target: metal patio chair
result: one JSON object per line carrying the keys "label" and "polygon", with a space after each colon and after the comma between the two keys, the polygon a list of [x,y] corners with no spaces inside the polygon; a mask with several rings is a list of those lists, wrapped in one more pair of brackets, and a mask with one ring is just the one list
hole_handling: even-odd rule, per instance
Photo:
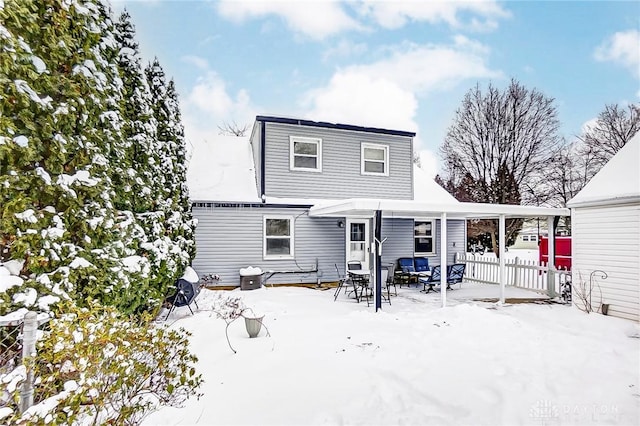
{"label": "metal patio chair", "polygon": [[184,279],[179,279],[176,283],[176,290],[174,294],[165,299],[165,303],[170,304],[170,308],[165,320],[167,319],[176,307],[187,306],[193,316],[194,313],[190,306],[193,302],[198,310],[199,308],[195,299],[198,295],[200,293],[201,287],[198,283],[193,283]]}

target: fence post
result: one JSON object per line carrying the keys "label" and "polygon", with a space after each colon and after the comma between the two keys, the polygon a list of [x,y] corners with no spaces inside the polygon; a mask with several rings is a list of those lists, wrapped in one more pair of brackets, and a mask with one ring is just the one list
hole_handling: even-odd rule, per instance
{"label": "fence post", "polygon": [[555,298],[557,295],[555,289],[556,273],[556,269],[553,263],[548,263],[547,284],[547,290],[549,298]]}
{"label": "fence post", "polygon": [[[23,322],[22,339],[22,363],[27,358],[35,356],[36,350],[36,335],[38,326],[37,315],[35,312],[30,311],[25,314]],[[26,378],[21,387],[20,394],[20,413],[24,413],[33,403],[33,373],[32,369],[27,369],[26,374]]]}
{"label": "fence post", "polygon": [[514,287],[518,287],[519,285],[519,277],[520,273],[519,268],[519,257],[516,256],[514,260],[514,269],[513,267],[514,273],[514,278],[513,285]]}

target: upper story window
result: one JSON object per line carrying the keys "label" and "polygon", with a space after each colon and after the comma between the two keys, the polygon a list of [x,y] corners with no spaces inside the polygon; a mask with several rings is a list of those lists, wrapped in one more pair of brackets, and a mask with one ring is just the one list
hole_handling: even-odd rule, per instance
{"label": "upper story window", "polygon": [[365,143],[361,143],[361,173],[365,175],[378,175],[389,176],[389,149],[388,145],[384,145]]}
{"label": "upper story window", "polygon": [[435,221],[431,220],[414,220],[414,254],[434,254]]}
{"label": "upper story window", "polygon": [[272,259],[289,259],[294,257],[294,234],[293,225],[294,221],[292,216],[265,216],[263,230],[263,258],[267,260]]}
{"label": "upper story window", "polygon": [[290,170],[299,170],[321,172],[322,170],[322,139],[305,137],[291,136],[290,139]]}

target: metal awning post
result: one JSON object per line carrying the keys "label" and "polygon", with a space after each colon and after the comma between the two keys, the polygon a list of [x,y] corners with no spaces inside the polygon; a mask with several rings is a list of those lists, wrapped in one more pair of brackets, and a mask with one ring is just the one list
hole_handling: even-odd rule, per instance
{"label": "metal awning post", "polygon": [[382,210],[375,210],[374,226],[375,268],[374,278],[375,282],[374,289],[375,309],[376,313],[381,307],[382,284],[381,281],[381,254],[382,244],[380,243],[381,239],[382,217]]}
{"label": "metal awning post", "polygon": [[440,255],[440,271],[441,303],[443,308],[446,307],[446,302],[447,272],[447,212],[441,213],[440,226]]}
{"label": "metal awning post", "polygon": [[505,215],[501,214],[499,217],[499,268],[500,290],[500,304],[505,304],[505,292],[506,276],[505,257],[506,249]]}
{"label": "metal awning post", "polygon": [[555,235],[554,216],[547,216],[548,238],[548,263],[547,284],[547,288],[548,296],[552,298],[556,297],[555,286],[556,275],[555,258]]}

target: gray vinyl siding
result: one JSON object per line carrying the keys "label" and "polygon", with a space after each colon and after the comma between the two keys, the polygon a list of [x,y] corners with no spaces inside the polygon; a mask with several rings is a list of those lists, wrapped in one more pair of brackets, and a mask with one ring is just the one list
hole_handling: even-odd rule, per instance
{"label": "gray vinyl siding", "polygon": [[[197,253],[192,265],[201,278],[204,274],[218,274],[221,278],[218,285],[240,285],[239,269],[249,266],[259,267],[264,271],[288,271],[311,270],[315,265],[317,258],[320,277],[315,273],[275,274],[267,283],[316,283],[319,277],[321,281],[335,281],[337,277],[335,263],[344,271],[345,255],[345,241],[344,228],[337,227],[337,220],[333,218],[308,218],[305,209],[297,208],[221,207],[195,207],[192,214],[199,220],[195,235]],[[263,215],[281,215],[294,216],[294,260],[263,260]]]}
{"label": "gray vinyl siding", "polygon": [[[600,312],[602,303],[609,304],[608,315],[640,321],[640,205],[635,204],[589,207],[572,208],[572,278],[574,288],[589,285],[590,275],[593,271],[602,270],[609,276],[605,279],[599,278],[599,272],[591,294],[591,304],[595,312]],[[573,295],[573,301],[580,307],[582,303],[577,295]]]}
{"label": "gray vinyl siding", "polygon": [[[401,257],[414,257],[414,219],[383,219],[382,236],[388,238],[383,245],[382,260],[382,264],[396,263],[397,259]],[[447,220],[447,262],[451,265],[454,261],[456,252],[464,252],[466,237],[466,224],[464,220]],[[440,220],[435,220],[436,235],[434,253],[427,255],[420,255],[428,258],[430,267],[431,266],[440,264]]]}
{"label": "gray vinyl siding", "polygon": [[[323,198],[330,199],[353,198],[388,198],[409,200],[413,198],[412,137],[381,134],[266,122],[265,170],[265,191],[267,196],[297,198]],[[322,172],[309,172],[290,169],[290,136],[298,136],[322,139]],[[361,175],[361,143],[370,143],[389,146],[389,176]]]}

